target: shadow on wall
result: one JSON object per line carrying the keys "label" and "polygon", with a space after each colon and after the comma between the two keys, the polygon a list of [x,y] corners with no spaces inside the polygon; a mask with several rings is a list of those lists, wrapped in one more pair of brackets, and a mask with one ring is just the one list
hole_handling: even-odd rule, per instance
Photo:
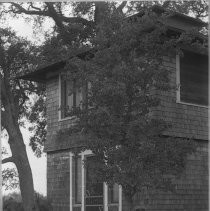
{"label": "shadow on wall", "polygon": [[[13,193],[7,196],[4,196],[3,201],[3,211],[25,211],[23,210],[23,206],[22,204],[20,195],[16,193]],[[52,211],[52,208],[49,201],[48,202],[47,198],[37,193],[36,194],[36,198],[37,204],[39,208],[40,211]]]}
{"label": "shadow on wall", "polygon": [[146,211],[146,209],[144,208],[137,207],[133,209],[135,210],[133,211]]}

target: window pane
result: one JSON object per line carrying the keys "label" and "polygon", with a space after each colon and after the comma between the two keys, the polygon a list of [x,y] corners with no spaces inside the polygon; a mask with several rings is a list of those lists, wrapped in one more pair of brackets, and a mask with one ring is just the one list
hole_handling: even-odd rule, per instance
{"label": "window pane", "polygon": [[79,157],[74,157],[73,174],[74,178],[73,182],[74,180],[74,192],[75,204],[81,204],[82,188],[82,177],[81,173],[82,169],[82,165],[81,156],[77,156]]}
{"label": "window pane", "polygon": [[65,116],[65,112],[66,98],[66,85],[65,80],[64,82],[61,75],[61,94],[60,92],[61,96],[61,109],[60,107],[61,111],[61,118],[64,118]]}
{"label": "window pane", "polygon": [[66,85],[66,105],[70,110],[74,105],[74,101],[73,103],[74,97],[74,91],[73,82],[71,81],[65,81]]}
{"label": "window pane", "polygon": [[119,186],[116,184],[115,184],[111,186],[109,184],[108,191],[108,203],[111,203],[109,204],[114,203],[118,203],[119,201]]}
{"label": "window pane", "polygon": [[180,98],[182,102],[192,103],[197,104],[204,105],[208,105],[208,57],[204,55],[202,55],[187,51],[184,51],[184,57],[180,57],[180,85],[181,83],[180,92]]}
{"label": "window pane", "polygon": [[94,161],[95,157],[93,156],[89,156],[87,157],[86,158],[86,195],[89,196],[97,196],[102,197],[103,195],[103,182],[98,180],[97,179],[94,175],[94,168],[92,168],[94,164]]}
{"label": "window pane", "polygon": [[94,156],[90,156],[85,158],[87,159],[86,166],[86,182],[85,199],[85,203],[86,211],[89,210],[98,210],[96,211],[102,210],[103,204],[103,182],[98,180],[97,179],[94,175],[94,168],[92,168],[94,164],[94,160],[95,158]]}
{"label": "window pane", "polygon": [[75,107],[79,106],[81,100],[81,96],[80,92],[78,88],[76,88],[76,82],[74,81],[65,79],[65,76],[61,76],[61,117],[63,118],[67,117],[71,115],[71,110],[74,106]]}
{"label": "window pane", "polygon": [[82,99],[81,93],[82,95],[81,90],[81,88],[77,88],[76,91],[76,101],[75,106],[78,107],[80,106],[81,102],[81,97]]}
{"label": "window pane", "polygon": [[85,104],[87,96],[87,83],[85,82],[82,84],[81,85],[75,80],[66,79],[65,75],[61,75],[61,117],[62,118],[69,117],[67,116],[73,115],[72,112],[72,108],[74,108],[78,107],[82,108],[82,103],[83,105],[83,109]]}

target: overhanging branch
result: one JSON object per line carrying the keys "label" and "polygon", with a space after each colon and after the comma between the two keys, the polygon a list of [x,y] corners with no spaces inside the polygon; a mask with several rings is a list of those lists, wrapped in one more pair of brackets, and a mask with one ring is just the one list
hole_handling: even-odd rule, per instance
{"label": "overhanging branch", "polygon": [[[20,14],[22,13],[30,15],[35,15],[46,16],[50,17],[55,18],[55,14],[56,12],[54,8],[52,3],[46,3],[48,10],[42,10],[39,8],[34,6],[33,3],[30,3],[28,10],[21,6],[20,4],[16,3],[11,3],[16,9],[15,11],[14,7],[12,10],[9,10],[13,12],[13,13]],[[68,17],[58,14],[57,13],[57,17],[62,21],[70,23],[81,23],[81,24],[89,26],[93,24],[93,22],[80,17]],[[30,10],[30,8],[32,8],[35,10]],[[53,10],[53,15],[52,13]]]}
{"label": "overhanging branch", "polygon": [[42,10],[39,8],[34,6],[32,2],[29,2],[29,9],[31,6],[31,8],[41,12]]}
{"label": "overhanging branch", "polygon": [[128,1],[124,1],[117,7],[117,11],[122,12],[123,8],[126,6],[127,2]]}
{"label": "overhanging branch", "polygon": [[[22,13],[30,15],[36,15],[45,16],[49,16],[49,15],[48,11],[36,10],[27,10],[19,4],[17,3],[12,3],[10,4],[16,8],[11,9],[13,10],[11,11],[16,14],[20,14]],[[34,9],[36,8],[34,7],[33,7]]]}
{"label": "overhanging branch", "polygon": [[14,164],[14,158],[13,157],[10,157],[6,158],[2,160],[2,164],[9,163],[9,162],[13,162]]}

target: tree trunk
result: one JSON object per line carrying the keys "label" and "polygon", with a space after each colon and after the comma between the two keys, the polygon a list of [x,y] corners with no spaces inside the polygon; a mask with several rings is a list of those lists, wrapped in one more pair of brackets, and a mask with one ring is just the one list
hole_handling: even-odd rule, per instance
{"label": "tree trunk", "polygon": [[15,102],[15,98],[12,92],[12,89],[9,82],[9,78],[8,71],[4,71],[5,78],[2,81],[1,87],[2,101],[4,110],[2,113],[2,125],[6,130],[9,136],[9,143],[12,154],[12,161],[16,165],[19,176],[19,182],[22,199],[24,211],[38,211],[37,202],[36,204],[35,196],[33,180],[32,173],[26,151],[26,149],[21,132],[19,126],[19,103]]}
{"label": "tree trunk", "polygon": [[98,25],[103,22],[104,19],[106,15],[108,7],[107,9],[107,2],[99,1],[97,2],[95,2],[95,6],[94,21],[96,25]]}
{"label": "tree trunk", "polygon": [[24,144],[22,135],[20,131],[19,126],[18,127],[13,124],[11,127],[8,132],[9,134],[9,142],[12,153],[13,159],[14,157],[14,162],[17,168],[19,176],[19,180],[20,188],[23,204],[24,210],[27,211],[38,211],[38,206],[37,208],[35,197],[33,180],[32,173],[27,155],[26,150],[25,144]]}

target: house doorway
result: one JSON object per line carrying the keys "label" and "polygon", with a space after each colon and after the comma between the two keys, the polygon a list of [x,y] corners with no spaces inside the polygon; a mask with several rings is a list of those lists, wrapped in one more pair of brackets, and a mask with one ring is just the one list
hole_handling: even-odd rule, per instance
{"label": "house doorway", "polygon": [[[103,194],[104,192],[103,187],[103,183],[102,181],[98,181],[95,179],[94,178],[92,174],[95,173],[90,170],[92,168],[86,168],[85,181],[86,181],[85,190],[85,211],[104,211],[103,206],[103,202],[104,198]],[[91,159],[95,158],[92,156],[88,156],[86,157],[87,161],[87,164],[91,162]]]}
{"label": "house doorway", "polygon": [[93,152],[87,150],[82,152],[76,156],[70,152],[70,207],[70,211],[108,211],[109,209],[117,211],[122,211],[122,189],[119,185],[115,184],[110,186],[103,182],[98,180],[98,179],[95,173],[94,175],[93,162],[90,161],[94,158]]}

